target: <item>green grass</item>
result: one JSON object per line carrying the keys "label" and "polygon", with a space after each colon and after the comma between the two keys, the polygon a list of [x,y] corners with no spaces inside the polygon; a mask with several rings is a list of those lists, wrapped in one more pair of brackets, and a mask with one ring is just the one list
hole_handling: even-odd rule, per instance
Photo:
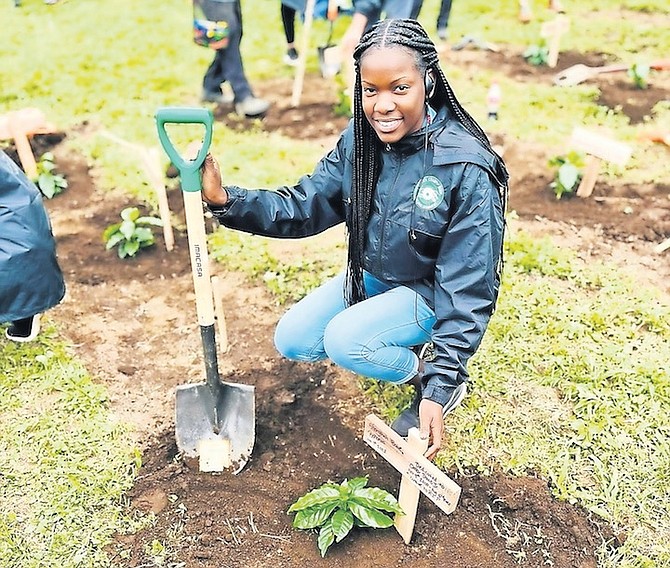
{"label": "green grass", "polygon": [[131,487],[141,457],[128,441],[126,429],[113,421],[108,411],[105,389],[91,380],[84,368],[74,360],[52,330],[46,329],[35,344],[23,345],[6,342],[0,344],[2,371],[0,378],[0,452],[2,456],[0,467],[0,566],[10,568],[52,567],[57,568],[82,567],[99,568],[109,564],[104,549],[116,532],[127,532],[138,526],[136,521],[127,517],[124,495]]}
{"label": "green grass", "polygon": [[[670,476],[669,307],[629,283],[611,268],[588,266],[548,243],[517,234],[508,243],[508,265],[500,303],[482,347],[471,363],[472,388],[466,404],[448,420],[449,446],[438,458],[442,467],[538,475],[547,480],[556,496],[587,508],[629,537],[619,550],[600,549],[600,568],[650,568],[670,565]],[[156,203],[136,155],[100,134],[104,129],[134,144],[158,146],[153,115],[159,106],[197,106],[202,76],[213,54],[190,41],[190,2],[64,0],[50,7],[37,0],[25,0],[20,10],[3,1],[0,11],[2,25],[0,115],[24,106],[37,106],[68,136],[64,143],[87,158],[100,188],[128,195],[129,204]],[[94,383],[76,359],[76,349],[64,346],[52,328],[33,345],[0,344],[0,504],[0,568],[109,566],[104,547],[114,533],[131,531],[139,521],[125,517],[123,495],[131,486],[140,458],[110,414],[103,386]],[[549,157],[560,153],[574,125],[606,126],[620,139],[633,143],[638,130],[620,113],[597,106],[598,90],[592,83],[562,90],[545,83],[519,83],[485,68],[472,79],[445,55],[445,67],[460,99],[477,119],[484,120],[486,90],[495,77],[504,91],[500,119],[492,128],[512,138],[542,146]],[[563,0],[572,21],[563,49],[598,52],[626,62],[666,56],[670,49],[666,0]],[[343,245],[309,246],[310,255],[290,260],[274,252],[274,241],[224,232],[211,236],[213,256],[267,284],[280,302],[291,303],[333,273],[343,263]],[[295,141],[254,128],[237,133],[216,122],[212,151],[220,157],[226,183],[274,187],[309,172],[322,151],[310,142]],[[519,52],[538,40],[540,24],[554,16],[537,2],[533,24],[518,25],[516,0],[455,2],[449,29],[452,40],[471,33]],[[244,59],[252,84],[279,75],[290,79],[292,71],[280,65],[284,44],[278,5],[261,0],[245,0]],[[604,174],[617,183],[643,183],[669,179],[670,167],[665,147],[639,144],[625,169],[607,168]],[[391,417],[406,400],[406,392],[367,382],[367,392],[381,402],[380,412]],[[325,22],[316,22],[307,72],[317,72],[316,45],[324,43],[328,31]],[[439,0],[426,0],[421,19],[432,34]],[[648,122],[651,127],[669,122],[668,102],[657,104]],[[198,133],[179,128],[173,136],[182,147]],[[336,39],[347,24],[345,18],[337,21]]]}

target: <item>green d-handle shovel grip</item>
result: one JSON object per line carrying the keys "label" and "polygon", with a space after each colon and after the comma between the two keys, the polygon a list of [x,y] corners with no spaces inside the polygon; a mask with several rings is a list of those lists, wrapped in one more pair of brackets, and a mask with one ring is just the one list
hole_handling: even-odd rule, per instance
{"label": "green d-handle shovel grip", "polygon": [[[207,340],[203,337],[206,349],[213,339],[209,337],[211,331],[213,335],[214,314],[213,297],[210,279],[206,235],[200,191],[202,187],[200,168],[207,154],[212,137],[213,116],[211,110],[200,108],[164,107],[157,110],[155,117],[160,141],[166,153],[180,173],[184,202],[189,248],[195,291],[198,320],[202,331],[206,332]],[[169,123],[180,124],[202,124],[205,128],[205,134],[202,146],[195,160],[188,160],[179,155],[168,136],[164,126]]]}
{"label": "green d-handle shovel grip", "polygon": [[[159,139],[163,148],[169,157],[172,163],[180,173],[182,190],[189,192],[200,191],[202,188],[200,174],[200,168],[208,152],[211,143],[213,124],[213,115],[211,110],[202,108],[174,107],[162,107],[157,110],[155,117],[158,130]],[[206,128],[202,146],[195,160],[185,160],[177,151],[164,128],[167,123],[180,124],[202,124]]]}

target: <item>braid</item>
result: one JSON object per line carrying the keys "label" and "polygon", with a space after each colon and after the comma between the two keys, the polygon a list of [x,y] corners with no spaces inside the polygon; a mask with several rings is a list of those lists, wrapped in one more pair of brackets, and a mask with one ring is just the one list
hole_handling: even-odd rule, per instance
{"label": "braid", "polygon": [[[348,259],[345,283],[345,297],[349,306],[366,298],[363,280],[363,259],[365,247],[367,222],[370,214],[373,193],[380,171],[382,144],[363,113],[360,61],[367,49],[394,46],[407,49],[416,58],[418,70],[423,74],[430,70],[435,74],[435,90],[430,102],[435,107],[447,106],[459,121],[495,158],[495,172],[499,184],[498,190],[504,213],[507,207],[508,189],[508,174],[502,159],[493,149],[484,131],[459,102],[439,64],[439,57],[434,44],[418,21],[407,19],[389,19],[378,22],[365,32],[353,53],[356,75],[354,89],[354,137],[352,211],[348,226]],[[502,271],[503,256],[501,247],[497,273],[499,279]]]}
{"label": "braid", "polygon": [[378,178],[380,161],[378,156],[382,145],[362,112],[362,90],[360,74],[357,72],[354,89],[354,108],[359,110],[354,112],[354,152],[352,204],[352,213],[348,229],[348,261],[345,282],[345,297],[349,305],[356,303],[364,299],[366,295],[363,280],[363,259],[366,237],[366,229],[372,201],[373,191]]}

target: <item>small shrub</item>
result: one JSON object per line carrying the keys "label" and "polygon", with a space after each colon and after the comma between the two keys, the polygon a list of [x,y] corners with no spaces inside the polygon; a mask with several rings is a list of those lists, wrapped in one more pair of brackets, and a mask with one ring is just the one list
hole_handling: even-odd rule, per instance
{"label": "small shrub", "polygon": [[68,184],[67,180],[61,175],[54,173],[55,168],[54,157],[52,153],[46,152],[41,157],[37,165],[38,176],[37,179],[37,185],[41,192],[46,198],[50,199],[67,188]]}
{"label": "small shrub", "polygon": [[549,166],[557,168],[555,179],[550,185],[556,195],[556,199],[560,199],[565,194],[570,194],[574,193],[583,175],[584,159],[583,155],[578,152],[572,151],[564,156],[556,156],[549,161]]}
{"label": "small shrub", "polygon": [[543,44],[539,45],[531,45],[524,51],[523,56],[526,61],[532,65],[537,66],[548,65],[549,50],[547,46]]}
{"label": "small shrub", "polygon": [[345,480],[339,485],[328,482],[302,496],[287,509],[289,513],[296,512],[293,524],[296,528],[306,530],[319,528],[318,547],[323,558],[332,543],[342,541],[354,526],[369,528],[387,528],[393,525],[393,518],[384,513],[403,513],[394,496],[384,490],[374,487],[366,487],[368,477],[357,477],[349,481]]}
{"label": "small shrub", "polygon": [[108,250],[116,246],[119,258],[132,257],[142,248],[148,247],[154,244],[155,240],[152,229],[145,225],[162,226],[162,222],[159,218],[146,216],[140,216],[140,210],[136,207],[130,207],[123,210],[120,214],[122,222],[113,224],[107,227],[103,234],[103,240],[106,244],[106,249]]}

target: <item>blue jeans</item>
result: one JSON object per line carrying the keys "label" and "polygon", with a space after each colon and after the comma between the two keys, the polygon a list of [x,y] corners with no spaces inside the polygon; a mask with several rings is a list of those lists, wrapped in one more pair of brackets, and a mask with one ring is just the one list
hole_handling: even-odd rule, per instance
{"label": "blue jeans", "polygon": [[275,333],[275,344],[279,352],[287,358],[298,361],[315,362],[328,358],[339,366],[362,376],[400,384],[407,382],[418,373],[419,359],[410,347],[429,341],[435,318],[434,312],[420,295],[405,286],[389,286],[365,272],[364,279],[368,299],[349,307],[345,305],[343,286],[345,274],[340,274],[312,292],[292,307],[280,320]]}

